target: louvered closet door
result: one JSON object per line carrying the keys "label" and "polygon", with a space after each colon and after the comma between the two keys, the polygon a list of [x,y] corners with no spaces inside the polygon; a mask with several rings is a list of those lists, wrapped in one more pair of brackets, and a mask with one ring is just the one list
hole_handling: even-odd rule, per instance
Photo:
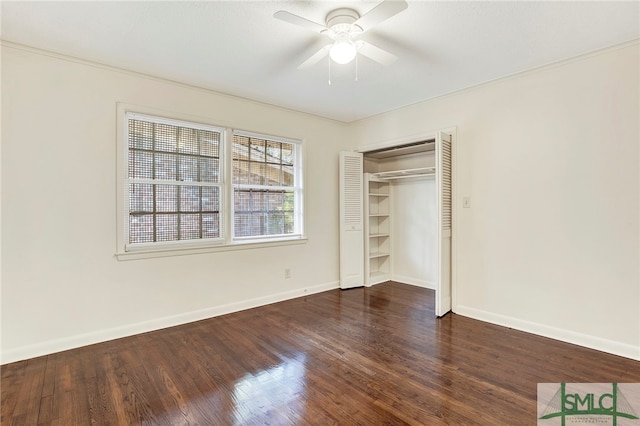
{"label": "louvered closet door", "polygon": [[340,159],[340,287],[345,289],[364,285],[364,257],[363,196],[363,157],[361,153],[347,152],[340,152]]}
{"label": "louvered closet door", "polygon": [[453,166],[452,149],[452,140],[451,136],[440,131],[436,138],[436,185],[438,212],[438,235],[436,297],[436,316],[442,316],[451,310],[452,300],[451,296],[452,234],[452,170]]}

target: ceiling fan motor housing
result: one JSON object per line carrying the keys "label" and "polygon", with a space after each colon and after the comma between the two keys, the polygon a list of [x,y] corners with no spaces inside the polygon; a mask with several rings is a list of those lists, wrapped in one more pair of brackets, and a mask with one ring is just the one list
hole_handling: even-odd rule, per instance
{"label": "ceiling fan motor housing", "polygon": [[344,33],[348,34],[352,36],[362,32],[362,28],[353,24],[361,17],[355,10],[347,8],[340,8],[332,11],[326,16],[326,24],[330,31],[335,36]]}

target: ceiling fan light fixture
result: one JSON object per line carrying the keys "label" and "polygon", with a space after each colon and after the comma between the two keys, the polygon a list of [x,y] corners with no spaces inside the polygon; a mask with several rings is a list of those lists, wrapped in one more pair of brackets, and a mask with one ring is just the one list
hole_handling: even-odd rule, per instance
{"label": "ceiling fan light fixture", "polygon": [[351,41],[338,41],[332,45],[329,52],[331,59],[335,62],[339,64],[346,64],[352,61],[355,57],[357,53],[357,48],[355,44]]}

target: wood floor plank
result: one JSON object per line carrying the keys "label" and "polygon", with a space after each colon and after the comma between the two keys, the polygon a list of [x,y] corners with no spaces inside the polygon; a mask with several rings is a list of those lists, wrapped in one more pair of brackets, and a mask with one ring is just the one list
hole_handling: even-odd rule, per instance
{"label": "wood floor plank", "polygon": [[15,409],[18,403],[18,390],[20,385],[23,380],[27,363],[25,362],[21,362],[4,365],[0,367],[1,376],[0,387],[0,403],[1,407],[0,422],[1,425],[9,424],[14,415]]}
{"label": "wood floor plank", "polygon": [[1,366],[1,425],[165,425],[188,424],[227,425],[515,425],[536,424],[537,383],[578,382],[640,382],[640,362],[635,361],[451,314],[437,320],[434,315],[434,291],[392,282],[368,288],[329,291],[206,320]]}
{"label": "wood floor plank", "polygon": [[[24,361],[24,367],[19,382],[15,384],[15,389],[16,395],[9,398],[14,400],[15,403],[11,417],[3,415],[3,425],[37,425],[41,402],[41,398],[46,368],[46,357],[40,357],[33,359]],[[4,379],[1,384],[4,391],[5,389]],[[1,408],[4,410],[4,403]],[[4,373],[4,367],[2,371]]]}

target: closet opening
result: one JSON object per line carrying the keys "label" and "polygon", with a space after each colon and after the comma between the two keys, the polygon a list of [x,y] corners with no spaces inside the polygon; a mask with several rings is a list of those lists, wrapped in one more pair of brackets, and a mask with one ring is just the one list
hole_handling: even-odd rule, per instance
{"label": "closet opening", "polygon": [[340,153],[340,289],[374,285],[391,280],[434,289],[436,297],[436,316],[442,316],[451,310],[452,300],[453,192],[453,134],[438,131],[433,138],[379,149]]}
{"label": "closet opening", "polygon": [[365,287],[392,280],[428,288],[435,289],[435,275],[436,227],[437,219],[435,215],[435,138],[386,148],[363,152],[364,232],[364,275]]}

